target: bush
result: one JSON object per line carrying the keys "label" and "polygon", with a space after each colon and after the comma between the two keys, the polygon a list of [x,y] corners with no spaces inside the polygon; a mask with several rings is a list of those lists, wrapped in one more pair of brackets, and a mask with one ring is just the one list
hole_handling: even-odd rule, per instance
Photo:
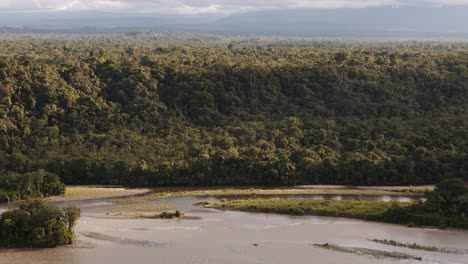
{"label": "bush", "polygon": [[447,179],[438,184],[433,192],[429,192],[425,194],[426,201],[423,205],[422,208],[427,212],[439,214],[446,216],[466,216],[466,213],[468,213],[468,189],[462,179],[456,178],[451,179]]}
{"label": "bush", "polygon": [[171,219],[175,218],[175,213],[167,211],[163,212],[159,215],[160,218],[165,219]]}
{"label": "bush", "polygon": [[436,185],[436,187],[435,192],[440,195],[443,199],[448,200],[454,199],[464,195],[464,194],[468,193],[468,189],[465,185],[464,181],[462,179],[458,178],[450,178],[452,179],[447,179]]}
{"label": "bush", "polygon": [[176,218],[179,218],[184,215],[183,214],[181,211],[177,210],[176,210],[175,214],[174,214]]}
{"label": "bush", "polygon": [[160,218],[165,219],[170,219],[179,218],[183,216],[184,214],[180,211],[178,210],[174,212],[167,211],[163,212],[159,215]]}

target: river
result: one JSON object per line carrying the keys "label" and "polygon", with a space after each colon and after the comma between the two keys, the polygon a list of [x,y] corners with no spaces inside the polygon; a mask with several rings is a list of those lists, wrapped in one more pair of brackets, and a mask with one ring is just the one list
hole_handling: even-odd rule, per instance
{"label": "river", "polygon": [[[340,218],[305,216],[291,216],[255,213],[227,212],[197,207],[191,205],[201,198],[184,197],[153,202],[167,204],[182,210],[191,216],[200,217],[193,220],[129,219],[105,219],[97,217],[102,206],[106,206],[109,202],[104,199],[82,202],[83,216],[76,227],[77,241],[75,245],[53,249],[35,250],[0,250],[0,264],[111,264],[198,263],[202,264],[259,263],[271,264],[278,263],[399,263],[468,263],[468,255],[420,251],[383,245],[369,241],[369,239],[393,239],[401,242],[448,248],[468,249],[468,232],[461,230],[444,230],[415,228]],[[338,252],[313,246],[317,243],[330,243],[347,247],[358,247],[406,253],[421,257],[423,261],[413,260],[394,260],[369,256]]]}

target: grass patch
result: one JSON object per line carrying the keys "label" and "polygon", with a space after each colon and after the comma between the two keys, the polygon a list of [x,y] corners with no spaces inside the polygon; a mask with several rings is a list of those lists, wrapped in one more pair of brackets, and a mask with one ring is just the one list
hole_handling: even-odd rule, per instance
{"label": "grass patch", "polygon": [[445,253],[460,254],[464,254],[468,253],[468,251],[467,250],[455,249],[439,248],[432,246],[425,246],[419,245],[415,243],[402,243],[394,240],[380,239],[371,239],[370,241],[377,243],[398,247],[408,248],[410,249],[427,251]]}
{"label": "grass patch", "polygon": [[116,197],[136,195],[145,193],[150,192],[150,189],[143,189],[121,188],[122,187],[114,188],[101,187],[85,186],[67,186],[66,189],[65,194],[62,196],[50,198],[51,201],[65,201],[86,200],[97,199],[112,198]]}
{"label": "grass patch", "polygon": [[415,202],[395,202],[352,200],[318,200],[296,199],[237,199],[215,203],[213,207],[222,210],[231,210],[251,212],[273,213],[293,215],[310,215],[351,218],[358,219],[399,224],[406,225],[411,227],[420,226],[431,226],[443,228],[450,227],[468,229],[468,218],[461,216],[449,216],[441,214],[432,213],[428,213],[421,210],[421,205]]}
{"label": "grass patch", "polygon": [[392,252],[380,250],[364,248],[354,247],[344,247],[332,244],[327,243],[325,244],[314,244],[314,246],[325,249],[340,252],[358,255],[364,255],[373,257],[378,258],[386,258],[400,260],[417,260],[421,261],[422,259],[421,257],[417,257],[413,255],[399,252]]}
{"label": "grass patch", "polygon": [[[280,200],[276,199],[249,199],[245,200],[233,200],[215,203],[214,207],[218,209],[243,211],[286,214],[295,215],[315,215],[322,216],[343,217],[370,220],[376,220],[395,204],[392,203],[380,201],[368,201],[346,200],[339,201],[325,200],[314,200],[284,199]],[[407,206],[412,203],[398,203],[402,206]]]}

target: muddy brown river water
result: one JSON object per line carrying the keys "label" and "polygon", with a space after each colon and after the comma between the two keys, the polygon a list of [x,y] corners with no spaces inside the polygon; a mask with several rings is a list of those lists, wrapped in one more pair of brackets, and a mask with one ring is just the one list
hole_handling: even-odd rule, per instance
{"label": "muddy brown river water", "polygon": [[[76,228],[78,243],[72,246],[41,250],[0,250],[0,264],[144,264],[165,263],[172,264],[185,263],[216,264],[263,263],[267,264],[304,263],[443,263],[449,264],[468,263],[468,255],[431,252],[400,248],[373,243],[367,239],[392,239],[402,242],[447,248],[468,249],[468,232],[461,230],[446,230],[411,228],[402,226],[338,218],[306,216],[291,216],[268,214],[219,211],[192,206],[200,198],[184,197],[154,202],[170,205],[200,219],[192,220],[128,219],[105,219],[97,217],[102,206],[106,206],[110,201],[104,200],[88,201],[79,205],[83,208],[83,215]],[[333,251],[312,246],[316,243],[331,243],[342,246],[361,247],[380,250],[408,253],[422,258],[422,260],[395,260]]]}

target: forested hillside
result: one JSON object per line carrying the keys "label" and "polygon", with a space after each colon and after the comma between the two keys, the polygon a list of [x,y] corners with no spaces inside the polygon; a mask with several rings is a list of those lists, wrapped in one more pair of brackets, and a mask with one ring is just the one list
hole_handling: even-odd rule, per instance
{"label": "forested hillside", "polygon": [[209,36],[138,36],[40,36],[0,35],[0,167],[3,174],[24,174],[42,169],[59,176],[67,184],[186,185],[272,185],[321,183],[366,185],[435,183],[449,177],[468,178],[468,45],[460,43],[416,42],[355,42],[333,41],[225,39]]}

